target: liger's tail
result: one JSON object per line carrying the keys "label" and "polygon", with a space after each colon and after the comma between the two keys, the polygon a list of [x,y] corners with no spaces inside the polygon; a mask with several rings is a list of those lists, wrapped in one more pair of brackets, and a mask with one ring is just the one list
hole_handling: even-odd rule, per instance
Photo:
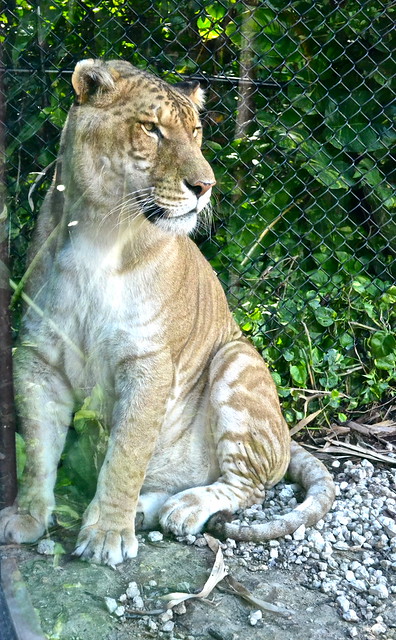
{"label": "liger's tail", "polygon": [[291,511],[275,520],[263,523],[254,523],[247,526],[222,520],[221,516],[217,519],[215,515],[209,526],[217,535],[237,540],[259,542],[279,538],[292,533],[302,525],[311,526],[315,524],[331,509],[335,496],[335,487],[332,476],[323,464],[316,458],[296,443],[291,442],[291,458],[288,470],[288,476],[303,487],[307,491],[304,501]]}

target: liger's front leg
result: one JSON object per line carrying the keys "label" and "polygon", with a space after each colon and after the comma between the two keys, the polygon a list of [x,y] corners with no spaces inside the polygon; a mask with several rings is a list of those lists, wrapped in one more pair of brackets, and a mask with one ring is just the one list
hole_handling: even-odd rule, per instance
{"label": "liger's front leg", "polygon": [[134,527],[137,503],[149,461],[152,455],[163,420],[172,382],[172,370],[170,358],[167,353],[159,352],[144,356],[125,358],[118,367],[115,389],[116,399],[113,415],[113,423],[107,453],[99,475],[96,494],[84,514],[82,526],[74,554],[92,562],[114,565],[120,563],[124,560],[136,556],[138,546]]}
{"label": "liger's front leg", "polygon": [[71,419],[73,408],[73,399],[71,391],[64,379],[60,376],[58,371],[41,358],[39,350],[21,346],[17,349],[14,362],[16,398],[22,433],[26,447],[26,466],[15,504],[0,511],[0,543],[28,543],[36,541],[46,530],[55,504],[54,491],[58,463],[64,446],[66,435]]}

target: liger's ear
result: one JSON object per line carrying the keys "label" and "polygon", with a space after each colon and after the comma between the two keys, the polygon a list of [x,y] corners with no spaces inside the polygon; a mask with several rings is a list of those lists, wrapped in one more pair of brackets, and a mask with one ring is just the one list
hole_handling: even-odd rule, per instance
{"label": "liger's ear", "polygon": [[192,102],[200,109],[204,106],[205,99],[205,95],[204,91],[201,87],[199,81],[186,81],[184,82],[179,82],[174,85],[177,89],[189,97]]}
{"label": "liger's ear", "polygon": [[120,74],[114,69],[107,65],[102,60],[87,59],[78,62],[72,76],[72,83],[76,96],[77,102],[81,104],[85,103],[90,97],[99,91],[105,92],[113,90],[115,86],[115,82]]}

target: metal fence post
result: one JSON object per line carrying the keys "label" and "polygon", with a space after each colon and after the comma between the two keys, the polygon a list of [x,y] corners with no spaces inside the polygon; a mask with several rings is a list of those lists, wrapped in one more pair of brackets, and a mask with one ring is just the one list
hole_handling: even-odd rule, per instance
{"label": "metal fence post", "polygon": [[16,464],[15,441],[15,421],[12,370],[12,347],[10,314],[9,307],[10,303],[9,274],[8,262],[9,254],[8,229],[8,216],[6,202],[5,169],[5,112],[6,108],[4,88],[4,69],[0,50],[0,506],[9,506],[13,501],[16,494]]}

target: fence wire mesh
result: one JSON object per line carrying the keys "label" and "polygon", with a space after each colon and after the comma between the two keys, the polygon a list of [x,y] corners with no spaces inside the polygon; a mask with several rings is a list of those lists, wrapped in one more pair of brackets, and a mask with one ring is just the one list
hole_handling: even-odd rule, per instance
{"label": "fence wire mesh", "polygon": [[[41,199],[48,186],[63,123],[72,98],[70,75],[76,62],[83,57],[125,58],[133,64],[151,71],[171,82],[187,77],[199,79],[207,94],[205,116],[205,152],[217,175],[213,223],[209,234],[195,237],[220,277],[238,321],[268,361],[284,401],[286,416],[291,422],[303,416],[309,399],[338,413],[339,420],[344,420],[346,412],[391,399],[396,377],[396,341],[394,331],[396,220],[395,168],[394,41],[395,4],[377,0],[264,1],[206,0],[177,1],[169,0],[100,1],[62,0],[30,2],[8,0],[8,8],[1,16],[7,100],[7,148],[12,278],[15,287],[25,272],[26,248]],[[12,305],[18,310],[18,289]],[[18,312],[14,313],[14,325],[17,332]]]}

